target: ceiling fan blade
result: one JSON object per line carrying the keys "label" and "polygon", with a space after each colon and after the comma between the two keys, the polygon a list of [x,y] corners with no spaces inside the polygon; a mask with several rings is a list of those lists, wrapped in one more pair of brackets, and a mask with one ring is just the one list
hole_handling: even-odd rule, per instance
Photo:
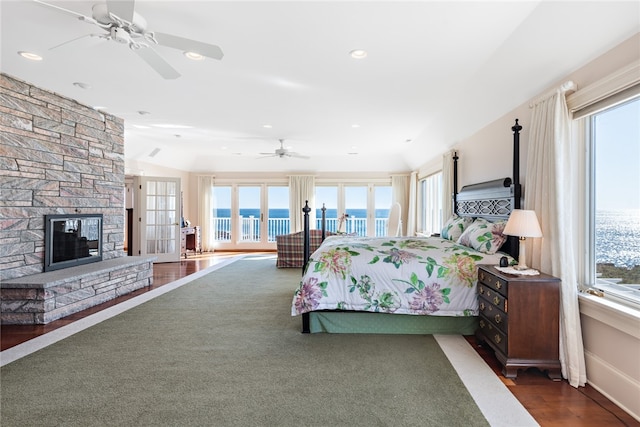
{"label": "ceiling fan blade", "polygon": [[159,74],[166,79],[175,79],[181,76],[180,75],[177,70],[176,70],[155,51],[149,47],[142,47],[133,51],[139,56]]}
{"label": "ceiling fan blade", "polygon": [[107,8],[109,12],[121,19],[131,23],[133,22],[135,4],[135,0],[107,0]]}
{"label": "ceiling fan blade", "polygon": [[88,22],[89,23],[98,24],[93,18],[61,7],[38,0],[33,0],[38,4],[42,5],[73,16],[79,20]]}
{"label": "ceiling fan blade", "polygon": [[169,34],[154,32],[155,39],[157,40],[158,44],[169,47],[181,50],[185,52],[195,52],[207,57],[220,60],[224,54],[219,46],[201,42]]}
{"label": "ceiling fan blade", "polygon": [[303,155],[302,155],[298,153],[290,152],[287,155],[290,157],[292,157],[304,159],[308,159],[311,157]]}

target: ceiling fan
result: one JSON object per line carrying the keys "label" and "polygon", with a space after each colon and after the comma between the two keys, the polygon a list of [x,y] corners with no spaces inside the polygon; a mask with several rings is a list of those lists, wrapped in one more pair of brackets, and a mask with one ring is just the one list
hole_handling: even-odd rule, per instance
{"label": "ceiling fan", "polygon": [[284,146],[284,139],[279,139],[280,144],[280,148],[278,148],[272,153],[258,153],[264,157],[277,157],[282,158],[291,157],[307,159],[310,157],[305,156],[295,152],[289,151],[289,149]]}
{"label": "ceiling fan", "polygon": [[[92,9],[92,17],[87,16],[40,0],[33,0],[37,3],[74,16],[78,19],[96,25],[106,32],[99,34],[92,34],[80,37],[95,36],[125,44],[165,79],[175,79],[181,75],[151,47],[156,44],[181,50],[187,53],[200,55],[215,59],[222,59],[223,53],[219,46],[160,32],[148,31],[146,20],[134,11],[135,0],[108,0],[104,3],[95,4]],[[74,39],[52,47],[56,48],[79,39]]]}

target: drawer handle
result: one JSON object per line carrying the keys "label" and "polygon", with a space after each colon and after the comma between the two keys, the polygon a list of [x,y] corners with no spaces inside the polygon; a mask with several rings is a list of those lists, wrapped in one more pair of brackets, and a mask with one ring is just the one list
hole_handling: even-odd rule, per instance
{"label": "drawer handle", "polygon": [[491,295],[491,293],[488,289],[486,292],[487,297],[490,297]]}
{"label": "drawer handle", "polygon": [[484,311],[485,307],[484,302],[483,302],[481,303],[480,304],[480,310],[483,311]]}
{"label": "drawer handle", "polygon": [[480,275],[480,279],[483,280],[485,279],[485,276],[483,272],[481,272]]}
{"label": "drawer handle", "polygon": [[499,305],[500,301],[500,299],[497,295],[495,298],[494,296],[493,302],[495,305]]}
{"label": "drawer handle", "polygon": [[496,314],[494,318],[495,322],[498,324],[500,324],[502,321],[501,315],[500,314]]}
{"label": "drawer handle", "polygon": [[484,328],[485,327],[485,323],[484,320],[480,320],[479,324],[481,328]]}
{"label": "drawer handle", "polygon": [[481,285],[479,292],[480,294],[484,294],[485,291],[483,287]]}
{"label": "drawer handle", "polygon": [[501,338],[500,336],[496,334],[494,337],[494,340],[496,344],[499,344],[501,342]]}
{"label": "drawer handle", "polygon": [[496,280],[496,284],[495,285],[497,289],[501,289],[502,285],[502,283],[498,280]]}

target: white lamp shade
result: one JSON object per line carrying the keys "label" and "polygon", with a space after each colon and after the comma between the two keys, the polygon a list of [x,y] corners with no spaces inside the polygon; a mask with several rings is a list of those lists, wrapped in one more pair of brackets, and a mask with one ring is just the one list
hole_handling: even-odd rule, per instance
{"label": "white lamp shade", "polygon": [[523,237],[542,237],[542,233],[535,211],[529,210],[514,209],[511,214],[502,234]]}

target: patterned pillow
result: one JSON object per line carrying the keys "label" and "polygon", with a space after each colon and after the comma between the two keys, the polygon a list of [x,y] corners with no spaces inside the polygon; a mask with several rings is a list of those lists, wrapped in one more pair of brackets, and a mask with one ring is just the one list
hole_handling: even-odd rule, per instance
{"label": "patterned pillow", "polygon": [[501,220],[494,222],[490,222],[482,218],[478,218],[464,231],[457,241],[457,243],[487,254],[494,254],[502,245],[507,240],[507,236],[503,235],[503,231],[506,224],[506,220]]}
{"label": "patterned pillow", "polygon": [[457,241],[468,226],[473,222],[473,218],[467,217],[460,217],[454,214],[445,224],[441,232],[441,237],[448,240]]}

